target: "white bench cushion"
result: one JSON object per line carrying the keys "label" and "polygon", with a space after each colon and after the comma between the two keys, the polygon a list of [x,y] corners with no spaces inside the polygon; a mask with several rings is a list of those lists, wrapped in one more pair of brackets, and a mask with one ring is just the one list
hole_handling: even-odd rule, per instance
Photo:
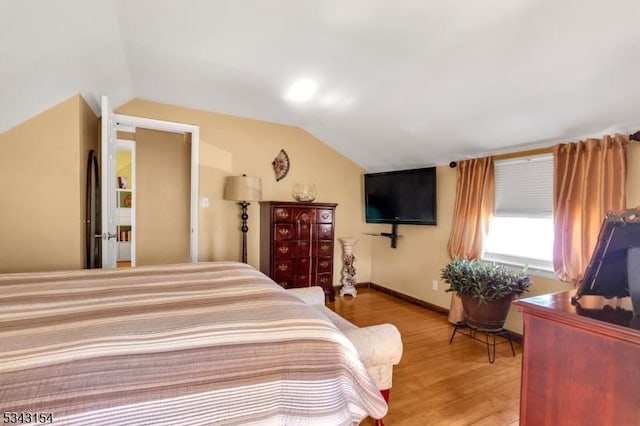
{"label": "white bench cushion", "polygon": [[321,287],[307,287],[287,290],[326,315],[349,339],[357,350],[362,361],[368,370],[380,390],[390,389],[392,385],[392,375],[393,365],[397,365],[402,357],[403,347],[400,334],[396,327],[390,323],[364,327],[358,327],[340,316],[325,306],[325,295]]}

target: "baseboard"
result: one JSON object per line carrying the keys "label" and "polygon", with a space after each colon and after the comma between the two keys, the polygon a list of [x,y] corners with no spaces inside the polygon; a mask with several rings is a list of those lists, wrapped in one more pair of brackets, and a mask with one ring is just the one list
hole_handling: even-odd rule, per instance
{"label": "baseboard", "polygon": [[[377,284],[373,283],[360,283],[357,285],[363,284],[363,287],[369,287],[388,294],[394,297],[407,301],[411,303],[441,314],[448,316],[449,312],[449,309],[424,301]],[[521,334],[516,333],[510,330],[506,330],[506,331],[514,341],[522,343],[523,338]]]}
{"label": "baseboard", "polygon": [[374,283],[369,283],[370,287],[377,290],[391,295],[398,298],[423,307],[435,312],[445,315],[448,315],[449,311],[448,309],[439,306],[410,296],[396,291]]}
{"label": "baseboard", "polygon": [[[359,282],[354,286],[357,288],[371,288],[371,284],[373,283],[367,282]],[[343,285],[337,285],[339,286],[333,286],[337,294],[342,286]]]}

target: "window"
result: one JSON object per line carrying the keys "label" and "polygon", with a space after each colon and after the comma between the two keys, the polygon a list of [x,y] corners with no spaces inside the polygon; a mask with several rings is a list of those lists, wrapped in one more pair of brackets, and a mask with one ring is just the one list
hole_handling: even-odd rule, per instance
{"label": "window", "polygon": [[548,154],[504,160],[495,162],[495,171],[496,195],[494,216],[491,222],[489,234],[485,243],[483,259],[520,266],[527,265],[532,268],[552,271],[553,235],[553,220],[552,216],[553,194],[553,156]]}

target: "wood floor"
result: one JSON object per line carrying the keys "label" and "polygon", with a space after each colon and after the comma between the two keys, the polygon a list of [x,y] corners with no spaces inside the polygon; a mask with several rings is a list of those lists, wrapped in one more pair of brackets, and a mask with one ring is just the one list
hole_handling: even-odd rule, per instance
{"label": "wood floor", "polygon": [[[375,290],[359,288],[357,298],[338,298],[329,306],[342,316],[358,326],[363,326],[389,322],[397,326],[402,336],[404,351],[401,363],[394,368],[393,385],[391,392],[389,413],[384,420],[386,426],[409,425],[447,425],[518,426],[522,352],[521,345],[514,342],[516,353],[514,358],[508,344],[497,344],[495,364],[489,364],[486,345],[458,333],[450,346],[449,341],[453,328],[445,316]],[[374,425],[372,419],[366,419],[361,425]]]}

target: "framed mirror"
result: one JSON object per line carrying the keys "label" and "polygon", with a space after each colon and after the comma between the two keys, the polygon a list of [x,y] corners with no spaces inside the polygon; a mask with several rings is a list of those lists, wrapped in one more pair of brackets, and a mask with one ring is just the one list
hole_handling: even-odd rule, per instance
{"label": "framed mirror", "polygon": [[86,184],[85,219],[85,269],[100,268],[100,236],[101,232],[100,225],[100,181],[97,156],[95,150],[90,150],[88,158]]}
{"label": "framed mirror", "polygon": [[631,296],[635,315],[640,315],[640,209],[632,209],[617,213],[608,214],[601,228],[597,244],[584,276],[578,287],[576,294],[572,299],[572,303],[577,304],[582,296],[589,295],[602,296],[606,298],[622,298]]}

